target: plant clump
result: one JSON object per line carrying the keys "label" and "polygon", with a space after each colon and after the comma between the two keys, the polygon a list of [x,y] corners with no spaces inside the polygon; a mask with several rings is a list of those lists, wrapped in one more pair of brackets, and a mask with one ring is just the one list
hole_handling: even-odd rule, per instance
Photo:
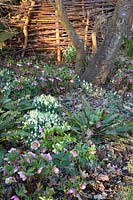
{"label": "plant clump", "polygon": [[47,133],[55,129],[61,129],[64,131],[69,130],[69,126],[64,122],[62,121],[60,115],[59,117],[58,111],[59,105],[56,99],[50,95],[47,96],[42,94],[42,95],[35,97],[33,101],[33,105],[34,109],[29,111],[24,117],[24,124],[23,129],[29,132],[28,140],[31,142],[32,140],[44,138],[46,137],[45,133]]}

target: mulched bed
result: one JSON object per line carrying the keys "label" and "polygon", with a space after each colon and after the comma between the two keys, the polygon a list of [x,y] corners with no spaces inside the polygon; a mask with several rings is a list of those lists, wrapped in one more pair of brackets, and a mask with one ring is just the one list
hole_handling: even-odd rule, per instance
{"label": "mulched bed", "polygon": [[[106,139],[101,142],[94,143],[98,146],[97,151],[97,156],[100,164],[94,169],[88,168],[84,174],[88,183],[86,189],[74,199],[84,200],[89,199],[114,199],[118,200],[122,199],[121,194],[121,188],[122,188],[129,184],[129,185],[133,182],[132,173],[133,173],[130,167],[128,167],[131,162],[132,158],[133,147],[130,143],[113,142]],[[64,107],[70,111],[70,112],[74,112],[82,110],[83,102],[83,97],[89,103],[91,107],[98,108],[104,108],[107,112],[111,112],[108,105],[110,102],[106,99],[104,97],[94,96],[91,94],[86,94],[79,88],[75,89],[75,90],[68,93],[64,95],[59,96],[58,99]],[[124,109],[122,111],[118,104],[117,108],[117,112],[122,115],[129,120],[133,119],[132,111]],[[72,198],[67,198],[70,199]]]}
{"label": "mulched bed", "polygon": [[[113,112],[110,107],[111,102],[110,101],[107,97],[97,95],[97,96],[93,94],[86,93],[80,88],[78,88],[64,95],[60,95],[58,98],[58,99],[64,107],[68,109],[69,111],[74,112],[79,111],[82,109],[83,103],[83,98],[87,101],[90,106],[94,108],[100,108],[105,109],[105,111],[109,112]],[[133,116],[132,112],[133,112],[132,104],[131,103],[131,107],[126,106],[126,99],[125,97],[123,102],[122,97],[122,95],[119,102],[118,100],[118,102],[114,108],[115,109],[115,113],[118,113],[124,116],[124,117],[130,119],[128,120],[133,120]],[[108,90],[107,91],[108,93]]]}

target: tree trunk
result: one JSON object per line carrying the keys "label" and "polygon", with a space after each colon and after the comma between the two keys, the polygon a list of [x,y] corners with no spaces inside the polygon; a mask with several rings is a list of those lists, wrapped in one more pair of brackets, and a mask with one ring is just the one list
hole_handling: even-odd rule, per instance
{"label": "tree trunk", "polygon": [[76,60],[76,68],[75,70],[78,75],[84,74],[83,73],[85,69],[84,68],[85,53],[84,50],[84,45],[83,41],[75,31],[73,27],[70,22],[66,12],[66,10],[63,4],[63,1],[61,0],[55,0],[56,6],[57,11],[61,21],[69,37],[73,44],[76,49],[77,53]]}
{"label": "tree trunk", "polygon": [[103,84],[107,78],[112,67],[118,50],[119,49],[124,38],[128,32],[129,30],[129,22],[131,19],[133,14],[132,11],[133,4],[133,0],[118,0],[116,8],[111,22],[108,28],[108,30],[100,49],[96,52],[95,56],[91,59],[89,64],[82,75],[80,76],[81,80],[84,80],[88,82],[91,82],[98,85]]}

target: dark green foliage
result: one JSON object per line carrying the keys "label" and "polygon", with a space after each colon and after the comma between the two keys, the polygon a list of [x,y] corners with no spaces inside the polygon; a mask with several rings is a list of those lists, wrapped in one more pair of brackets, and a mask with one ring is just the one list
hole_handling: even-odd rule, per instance
{"label": "dark green foliage", "polygon": [[88,134],[89,137],[95,138],[95,137],[99,139],[99,138],[103,139],[102,138],[118,139],[117,140],[120,138],[128,138],[126,135],[126,133],[131,133],[131,132],[133,129],[133,123],[131,122],[126,121],[123,117],[118,114],[108,113],[101,109],[96,109],[92,108],[88,105],[87,105],[83,107],[81,112],[74,113],[70,114],[69,112],[69,117],[68,115],[67,120],[71,126],[73,131],[79,134],[79,135],[86,134],[84,135]]}
{"label": "dark green foliage", "polygon": [[8,141],[12,140],[16,137],[15,141],[16,140],[23,138],[23,135],[27,134],[23,131],[21,129],[22,118],[26,111],[27,111],[32,108],[33,108],[31,104],[31,100],[30,99],[26,99],[22,98],[17,100],[12,100],[7,96],[3,96],[5,95],[1,94],[0,99],[0,141],[3,141],[8,140]]}
{"label": "dark green foliage", "polygon": [[130,58],[131,57],[133,56],[133,39],[130,39],[126,38],[125,41],[126,48],[127,54]]}

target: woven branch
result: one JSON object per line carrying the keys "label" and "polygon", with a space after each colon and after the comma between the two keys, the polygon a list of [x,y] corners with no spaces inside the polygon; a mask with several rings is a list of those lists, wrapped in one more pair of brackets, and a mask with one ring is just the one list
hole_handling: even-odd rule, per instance
{"label": "woven branch", "polygon": [[[54,49],[57,53],[57,58],[59,62],[61,60],[61,56],[63,52],[71,43],[66,32],[59,19],[57,21],[57,15],[55,10],[51,3],[55,2],[52,0],[48,1],[44,0],[42,2],[34,0],[34,5],[31,5],[30,1],[22,1],[21,5],[18,6],[14,5],[4,4],[0,5],[1,9],[5,9],[10,10],[10,18],[6,18],[6,21],[11,28],[15,28],[19,29],[20,33],[17,37],[12,39],[11,44],[12,49],[19,49],[19,54],[21,49],[21,55],[28,55],[33,54],[33,50],[37,54],[42,54],[47,51],[49,52]],[[111,18],[116,4],[116,0],[74,0],[72,1],[68,0],[64,0],[63,2],[70,20],[73,26],[76,31],[84,41],[84,46],[85,50],[89,53],[94,53],[95,48],[99,48],[104,38],[104,34],[106,31],[107,26],[106,24]],[[95,39],[93,34],[93,33],[95,33]]]}

